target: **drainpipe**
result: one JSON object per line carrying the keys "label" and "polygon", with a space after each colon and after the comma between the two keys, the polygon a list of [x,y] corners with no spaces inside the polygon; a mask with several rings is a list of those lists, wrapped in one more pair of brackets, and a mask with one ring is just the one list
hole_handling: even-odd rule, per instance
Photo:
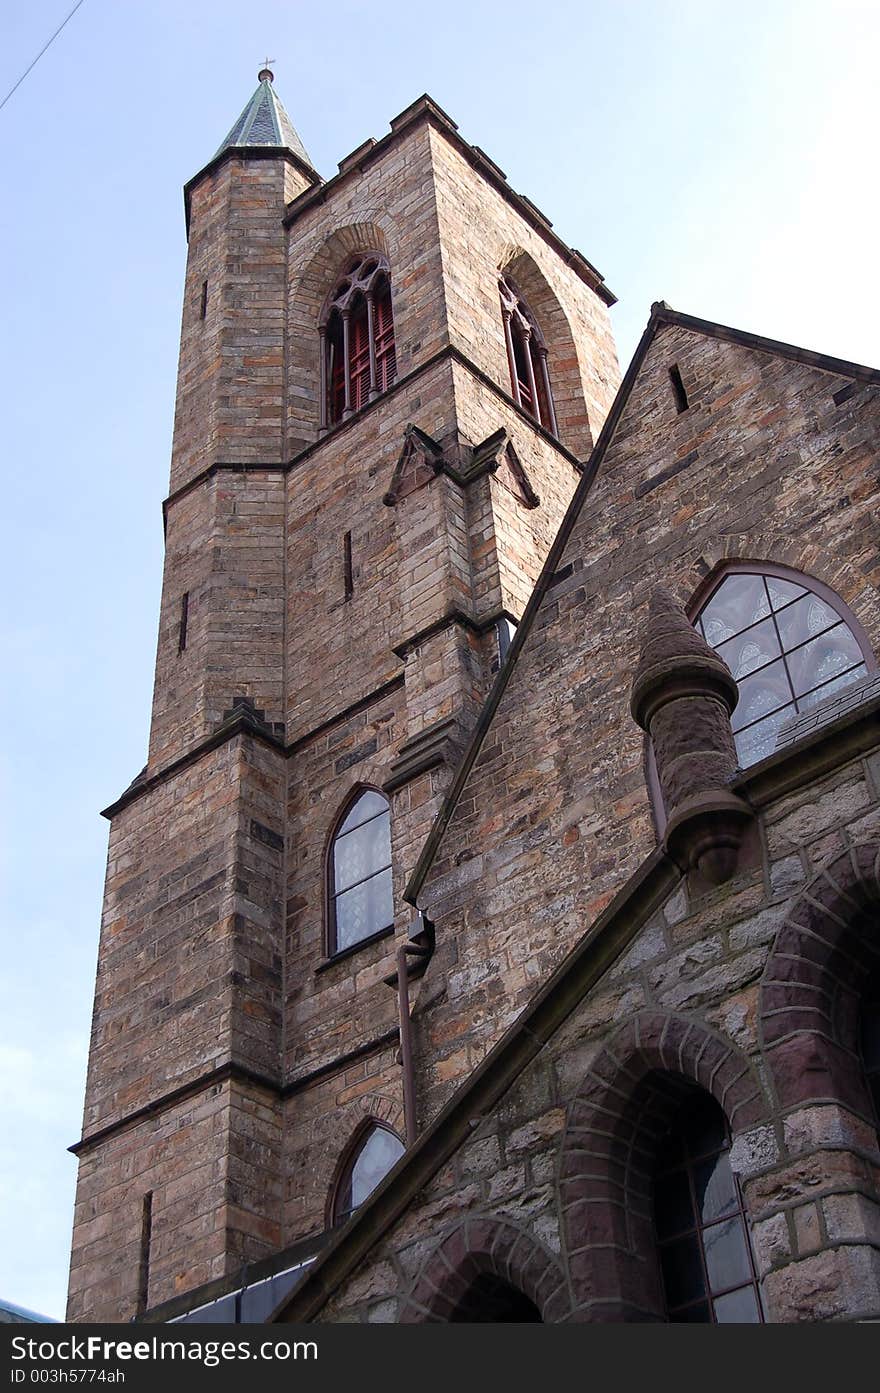
{"label": "drainpipe", "polygon": [[433,952],[433,927],[419,912],[419,917],[411,927],[408,940],[398,946],[396,953],[400,1048],[403,1077],[404,1111],[407,1148],[412,1146],[418,1137],[417,1123],[411,1023],[408,988],[410,971],[410,957],[427,962]]}

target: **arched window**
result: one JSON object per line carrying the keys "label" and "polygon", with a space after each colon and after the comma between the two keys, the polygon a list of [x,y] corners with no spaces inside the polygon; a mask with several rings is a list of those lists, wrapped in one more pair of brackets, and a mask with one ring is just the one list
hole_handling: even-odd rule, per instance
{"label": "arched window", "polygon": [[548,366],[547,350],[540,330],[533,315],[509,276],[502,275],[499,280],[502,314],[511,380],[512,393],[517,403],[555,436],[558,432]]}
{"label": "arched window", "polygon": [[374,252],[356,257],[331,294],[325,316],[320,327],[321,347],[321,428],[325,429],[359,410],[391,386],[397,376],[389,269],[386,259]]}
{"label": "arched window", "polygon": [[541,1314],[534,1302],[509,1282],[490,1273],[483,1273],[476,1277],[448,1317],[449,1323],[542,1323]]}
{"label": "arched window", "polygon": [[820,583],[786,568],[738,563],[727,568],[694,616],[694,622],[711,647],[723,657],[739,686],[739,701],[731,718],[740,766],[746,767],[773,753],[779,728],[794,716],[862,677],[873,663],[868,641],[857,622],[836,595]]}
{"label": "arched window", "polygon": [[386,798],[376,790],[365,790],[356,797],[336,829],[331,843],[328,870],[329,913],[328,952],[333,955],[394,926],[390,828],[390,807]]}
{"label": "arched window", "polygon": [[702,1090],[697,1091],[686,1101],[657,1149],[654,1178],[654,1218],[667,1318],[671,1322],[706,1323],[759,1323],[762,1319],[759,1292],[740,1191],[729,1161],[730,1138],[726,1118],[716,1101]]}
{"label": "arched window", "polygon": [[374,1123],[357,1140],[337,1182],[332,1204],[332,1220],[335,1225],[343,1224],[368,1197],[405,1151],[404,1145],[395,1133],[382,1124]]}

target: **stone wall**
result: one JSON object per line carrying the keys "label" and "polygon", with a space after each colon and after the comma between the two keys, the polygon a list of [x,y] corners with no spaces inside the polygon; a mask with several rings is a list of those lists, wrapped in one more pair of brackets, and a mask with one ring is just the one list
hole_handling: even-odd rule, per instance
{"label": "stone wall", "polygon": [[[582,1000],[478,1126],[320,1311],[319,1320],[444,1320],[477,1272],[493,1272],[535,1299],[546,1321],[656,1319],[647,1278],[654,1257],[637,1226],[629,1193],[610,1164],[609,1135],[625,1145],[627,1102],[651,1070],[683,1075],[712,1093],[725,1110],[733,1133],[732,1163],[742,1186],[768,1321],[877,1318],[880,1310],[880,1152],[856,1053],[833,1085],[817,1070],[814,1027],[809,1027],[800,1072],[774,1064],[775,954],[789,955],[784,936],[811,905],[826,905],[832,919],[846,902],[853,916],[880,903],[880,754],[874,753],[772,804],[761,817],[759,862],[716,891],[695,894],[684,881],[645,923],[595,989]],[[815,917],[805,937],[822,931]],[[783,1040],[798,1038],[789,1021]],[[875,941],[868,956],[880,962]]]}
{"label": "stone wall", "polygon": [[[661,327],[642,365],[596,481],[584,499],[534,618],[532,628],[454,811],[418,903],[437,925],[438,951],[424,981],[446,979],[444,997],[418,1018],[423,1122],[431,1118],[656,844],[645,774],[643,737],[629,715],[628,698],[651,589],[663,582],[685,603],[725,557],[785,564],[825,582],[850,605],[876,651],[880,646],[877,534],[877,387],[856,384],[809,365],[736,345],[673,324]],[[689,411],[677,415],[668,369],[677,362],[692,402]]]}

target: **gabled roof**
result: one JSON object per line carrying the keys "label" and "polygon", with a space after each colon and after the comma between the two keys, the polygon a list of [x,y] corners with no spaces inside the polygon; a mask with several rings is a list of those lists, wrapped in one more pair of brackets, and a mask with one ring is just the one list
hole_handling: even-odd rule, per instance
{"label": "gabled roof", "polygon": [[[298,1287],[280,1303],[270,1321],[312,1321],[341,1282],[353,1272],[473,1130],[494,1109],[501,1097],[631,942],[680,881],[682,872],[660,845],[646,857],[487,1054],[362,1205],[322,1250]],[[611,443],[649,349],[662,325],[676,325],[706,336],[803,363],[853,381],[880,385],[880,371],[681,314],[657,302],[583,473],[516,633],[404,895],[414,905],[546,591],[551,587],[571,533]],[[871,691],[859,706],[739,774],[731,787],[757,809],[810,783],[860,753],[876,748],[880,695]]]}
{"label": "gabled roof", "polygon": [[805,364],[862,383],[880,385],[880,369],[871,368],[674,311],[664,300],[652,303],[650,318],[616,395],[545,562],[505,660],[481,710],[469,742],[404,891],[405,900],[415,906],[453,812],[469,776],[536,615],[562,561],[566,545],[612,441],[650,347],[663,325],[676,325],[694,333]]}
{"label": "gabled roof", "polygon": [[275,147],[288,149],[311,168],[312,162],[301,140],[273,86],[274,76],[268,68],[263,68],[259,75],[259,85],[215,154],[214,159],[228,148],[257,147]]}

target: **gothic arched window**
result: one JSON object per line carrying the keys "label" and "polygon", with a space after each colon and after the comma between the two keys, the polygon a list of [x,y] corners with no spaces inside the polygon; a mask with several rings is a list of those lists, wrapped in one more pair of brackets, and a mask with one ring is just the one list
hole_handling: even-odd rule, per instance
{"label": "gothic arched window", "polygon": [[387,260],[374,252],[356,257],[331,294],[320,329],[321,347],[321,428],[325,429],[359,410],[391,386],[396,377],[396,360],[389,271]]}
{"label": "gothic arched window", "polygon": [[760,1323],[762,1319],[758,1285],[738,1183],[729,1163],[730,1137],[726,1119],[715,1099],[701,1090],[685,1103],[658,1147],[654,1177],[654,1220],[667,1317],[670,1322],[707,1323]]}
{"label": "gothic arched window", "polygon": [[558,432],[548,366],[546,345],[535,318],[510,277],[503,274],[499,279],[502,314],[513,396],[518,404],[554,435]]}
{"label": "gothic arched window", "polygon": [[774,752],[778,731],[789,719],[863,676],[874,665],[868,642],[856,620],[836,595],[820,583],[786,568],[739,563],[728,566],[694,617],[694,622],[711,647],[724,659],[739,686],[739,701],[731,717],[740,767],[748,766]]}
{"label": "gothic arched window", "polygon": [[400,1138],[387,1127],[375,1122],[359,1135],[343,1168],[335,1188],[332,1205],[332,1221],[334,1225],[343,1224],[368,1197],[394,1165],[405,1150]]}
{"label": "gothic arched window", "polygon": [[330,847],[328,867],[328,951],[331,956],[394,926],[391,861],[390,807],[386,798],[376,790],[366,789],[356,796],[336,828]]}

